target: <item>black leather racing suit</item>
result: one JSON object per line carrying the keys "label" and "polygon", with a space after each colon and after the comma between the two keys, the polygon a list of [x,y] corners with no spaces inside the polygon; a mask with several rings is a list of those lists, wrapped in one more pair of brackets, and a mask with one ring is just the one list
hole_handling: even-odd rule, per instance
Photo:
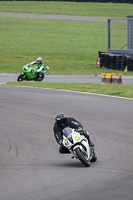
{"label": "black leather racing suit", "polygon": [[65,147],[64,147],[62,143],[63,139],[62,130],[66,127],[70,127],[76,130],[82,135],[83,135],[87,138],[89,143],[91,142],[90,139],[90,137],[87,131],[83,131],[83,127],[81,123],[75,119],[71,117],[66,117],[62,119],[61,120],[60,124],[59,125],[56,121],[53,128],[55,138],[58,144],[60,144],[59,152],[62,153],[69,153],[69,150]]}

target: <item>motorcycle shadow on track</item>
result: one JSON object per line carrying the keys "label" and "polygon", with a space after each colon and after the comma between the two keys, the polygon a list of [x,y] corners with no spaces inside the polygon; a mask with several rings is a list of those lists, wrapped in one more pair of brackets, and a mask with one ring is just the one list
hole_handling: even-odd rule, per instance
{"label": "motorcycle shadow on track", "polygon": [[[98,162],[99,161],[91,163],[91,167],[87,168],[89,167],[84,167],[84,165],[82,163],[75,159],[74,159],[72,160],[67,161],[67,162],[62,160],[62,162],[56,163],[52,162],[52,165],[55,169],[56,167],[59,168],[72,168],[70,169],[75,168],[81,168],[79,169],[83,168],[87,169],[91,169],[96,166],[96,165]],[[69,156],[70,158],[70,155]]]}

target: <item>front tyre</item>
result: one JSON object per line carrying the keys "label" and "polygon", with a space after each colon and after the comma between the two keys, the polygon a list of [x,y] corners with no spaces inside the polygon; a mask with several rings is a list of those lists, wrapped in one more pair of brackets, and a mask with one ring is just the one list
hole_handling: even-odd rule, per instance
{"label": "front tyre", "polygon": [[23,75],[24,74],[20,74],[17,79],[18,83],[19,82],[24,80]]}
{"label": "front tyre", "polygon": [[44,78],[44,74],[40,73],[42,74],[40,74],[36,77],[35,81],[42,81]]}
{"label": "front tyre", "polygon": [[84,165],[87,167],[90,167],[90,160],[86,159],[85,155],[83,154],[79,147],[74,150],[75,151],[77,156],[78,156],[78,158],[82,163]]}

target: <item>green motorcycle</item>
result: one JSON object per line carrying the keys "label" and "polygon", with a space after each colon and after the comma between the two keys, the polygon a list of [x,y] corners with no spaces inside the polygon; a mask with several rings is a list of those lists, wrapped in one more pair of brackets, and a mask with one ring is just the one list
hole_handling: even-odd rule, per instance
{"label": "green motorcycle", "polygon": [[23,65],[22,72],[18,77],[17,80],[18,82],[26,80],[24,81],[33,81],[31,80],[37,81],[41,81],[43,80],[45,75],[44,75],[49,69],[49,67],[47,66],[42,67],[38,70],[37,66],[33,66],[33,65],[31,66],[28,64],[24,66]]}

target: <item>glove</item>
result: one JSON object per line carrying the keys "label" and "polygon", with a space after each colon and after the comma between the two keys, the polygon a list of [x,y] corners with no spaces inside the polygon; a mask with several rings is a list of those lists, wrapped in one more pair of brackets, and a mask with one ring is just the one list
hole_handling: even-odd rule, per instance
{"label": "glove", "polygon": [[78,132],[83,132],[82,127],[79,127],[74,130]]}
{"label": "glove", "polygon": [[87,134],[85,135],[90,135],[89,131],[83,131]]}
{"label": "glove", "polygon": [[82,131],[82,127],[78,127],[77,131]]}
{"label": "glove", "polygon": [[43,68],[44,67],[40,67],[37,71],[37,72],[41,72]]}

